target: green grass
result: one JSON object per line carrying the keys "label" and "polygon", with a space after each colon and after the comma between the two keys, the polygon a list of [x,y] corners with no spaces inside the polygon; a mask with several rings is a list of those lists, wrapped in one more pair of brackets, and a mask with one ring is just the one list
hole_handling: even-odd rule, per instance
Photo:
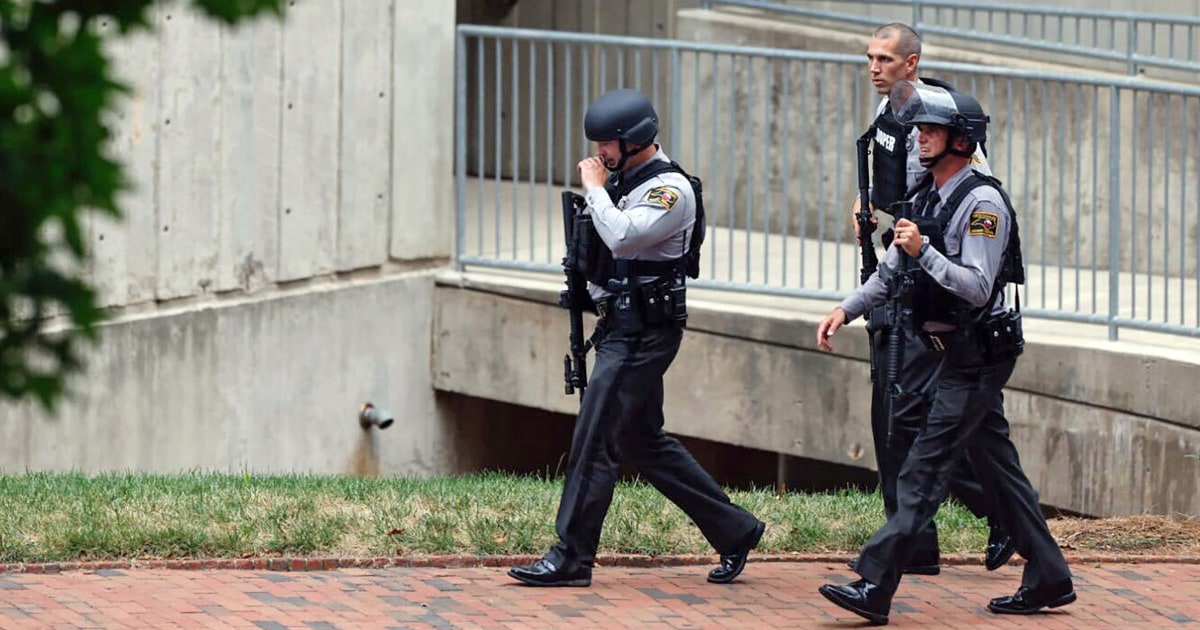
{"label": "green grass", "polygon": [[[554,520],[562,481],[494,474],[435,479],[233,475],[201,473],[178,475],[84,474],[35,474],[0,476],[0,563],[153,558],[237,557],[264,555],[313,556],[372,556],[404,554],[541,554],[555,541]],[[884,520],[879,495],[848,491],[825,494],[788,494],[779,499],[771,489],[730,493],[733,499],[770,525],[759,549],[764,552],[856,552]],[[635,482],[618,486],[602,535],[601,553],[664,554],[713,553],[699,532],[683,513],[646,483]],[[986,525],[957,504],[947,503],[937,518],[943,552],[982,552],[986,539]]]}

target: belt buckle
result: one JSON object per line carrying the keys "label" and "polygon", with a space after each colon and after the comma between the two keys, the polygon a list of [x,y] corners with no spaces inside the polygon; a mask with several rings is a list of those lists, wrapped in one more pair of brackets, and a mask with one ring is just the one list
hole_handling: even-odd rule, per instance
{"label": "belt buckle", "polygon": [[934,333],[928,333],[927,336],[929,340],[933,350],[937,352],[945,352],[946,348],[941,339]]}

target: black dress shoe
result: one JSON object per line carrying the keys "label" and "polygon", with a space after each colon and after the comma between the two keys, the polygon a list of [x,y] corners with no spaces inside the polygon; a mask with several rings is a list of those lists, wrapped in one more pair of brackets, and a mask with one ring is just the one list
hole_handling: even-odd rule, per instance
{"label": "black dress shoe", "polygon": [[765,531],[765,523],[759,522],[755,528],[747,537],[740,548],[733,553],[721,555],[719,566],[711,571],[707,578],[707,582],[722,584],[731,582],[743,571],[750,551],[756,547]]}
{"label": "black dress shoe", "polygon": [[566,571],[558,567],[550,561],[543,558],[532,564],[513,567],[508,572],[509,576],[525,584],[532,586],[544,586],[548,587],[567,586],[585,587],[590,585],[591,577],[591,572],[590,568],[582,566],[573,571]]}
{"label": "black dress shoe", "polygon": [[1016,542],[999,523],[991,524],[985,559],[985,566],[988,571],[993,571],[1006,564],[1016,551]]}
{"label": "black dress shoe", "polygon": [[[912,562],[903,570],[902,574],[931,576],[940,574],[940,560],[936,557],[932,559],[919,560]],[[847,566],[852,570],[856,571],[858,559],[854,558],[847,562]]]}
{"label": "black dress shoe", "polygon": [[1047,587],[1035,589],[1030,589],[1024,586],[1020,587],[1014,595],[992,599],[986,607],[992,612],[998,614],[1019,614],[1024,615],[1036,613],[1043,608],[1057,608],[1073,602],[1077,599],[1072,583],[1069,579]]}
{"label": "black dress shoe", "polygon": [[891,594],[885,592],[873,583],[864,579],[856,581],[844,586],[831,585],[827,584],[820,587],[819,592],[830,601],[841,607],[866,619],[874,625],[884,625],[888,623],[888,614],[890,610]]}

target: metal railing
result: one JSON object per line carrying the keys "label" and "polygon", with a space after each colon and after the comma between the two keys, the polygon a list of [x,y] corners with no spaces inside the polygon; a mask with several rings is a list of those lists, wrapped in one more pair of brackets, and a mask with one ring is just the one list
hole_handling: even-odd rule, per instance
{"label": "metal railing", "polygon": [[[854,140],[872,119],[879,98],[870,88],[861,56],[545,31],[459,26],[456,113],[457,264],[557,272],[564,249],[557,191],[578,184],[574,164],[589,152],[581,127],[587,104],[604,90],[635,86],[654,99],[663,122],[662,149],[704,180],[710,231],[703,251],[701,285],[732,290],[837,299],[856,286],[858,258],[848,214],[855,194]],[[988,147],[992,169],[1005,183],[1019,215],[1028,279],[1021,302],[1031,316],[1106,325],[1111,339],[1124,327],[1200,337],[1200,122],[1200,89],[1121,77],[1107,78],[930,62],[922,69],[978,97],[991,116]]]}
{"label": "metal railing", "polygon": [[[837,9],[824,9],[801,5],[830,4],[811,0],[703,0],[704,8],[723,5],[760,9],[804,17],[876,26],[893,19],[906,21],[924,35],[937,35],[975,42],[983,42],[1123,64],[1127,73],[1134,76],[1142,66],[1191,71],[1200,70],[1200,53],[1197,48],[1197,34],[1200,29],[1200,18],[1165,14],[1079,9],[1069,7],[1030,5],[959,0],[839,0]],[[846,10],[846,5],[863,5],[873,15],[859,14]],[[879,7],[891,13],[880,15]]]}

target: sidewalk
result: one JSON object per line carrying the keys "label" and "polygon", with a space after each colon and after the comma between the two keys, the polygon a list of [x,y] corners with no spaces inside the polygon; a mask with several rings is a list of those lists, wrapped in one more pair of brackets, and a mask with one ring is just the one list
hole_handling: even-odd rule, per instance
{"label": "sidewalk", "polygon": [[[294,572],[235,570],[192,571],[135,569],[66,572],[58,574],[0,574],[0,628],[539,628],[859,628],[865,623],[824,600],[816,591],[821,583],[847,581],[851,575],[841,563],[821,562],[751,562],[740,581],[730,586],[709,585],[703,580],[709,566],[642,568],[603,567],[596,570],[591,588],[536,589],[514,585],[501,568],[408,568]],[[978,566],[948,566],[938,577],[906,577],[892,608],[891,626],[915,628],[1021,627],[1025,628],[1200,627],[1200,564],[1073,564],[1079,601],[1054,613],[1024,618],[995,616],[983,609],[989,598],[1013,593],[1019,581],[1021,567],[1010,565],[990,574]]]}

